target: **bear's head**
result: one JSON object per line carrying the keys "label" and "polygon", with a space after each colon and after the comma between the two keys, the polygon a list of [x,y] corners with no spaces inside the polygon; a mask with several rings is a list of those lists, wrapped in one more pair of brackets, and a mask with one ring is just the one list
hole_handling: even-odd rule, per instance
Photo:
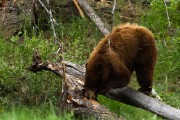
{"label": "bear's head", "polygon": [[103,55],[99,54],[97,54],[95,55],[90,57],[87,63],[86,64],[85,84],[85,88],[95,91],[99,91],[97,90],[102,89],[106,87],[107,80],[109,79],[111,73],[111,69],[110,65],[111,66],[109,61],[107,57]]}

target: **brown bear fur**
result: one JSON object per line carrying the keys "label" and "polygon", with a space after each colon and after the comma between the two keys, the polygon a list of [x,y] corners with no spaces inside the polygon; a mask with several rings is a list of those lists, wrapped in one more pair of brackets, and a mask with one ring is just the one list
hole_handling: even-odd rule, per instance
{"label": "brown bear fur", "polygon": [[[86,96],[91,99],[96,99],[97,92],[100,90],[109,90],[112,88],[121,88],[127,86],[130,80],[130,77],[133,71],[135,71],[139,85],[141,86],[141,91],[148,94],[151,93],[153,80],[153,74],[156,61],[157,57],[157,51],[155,41],[152,32],[146,28],[135,24],[126,23],[126,24],[115,27],[111,33],[101,40],[91,54],[87,62],[86,67],[85,82]],[[108,44],[108,40],[110,40],[110,44]]]}

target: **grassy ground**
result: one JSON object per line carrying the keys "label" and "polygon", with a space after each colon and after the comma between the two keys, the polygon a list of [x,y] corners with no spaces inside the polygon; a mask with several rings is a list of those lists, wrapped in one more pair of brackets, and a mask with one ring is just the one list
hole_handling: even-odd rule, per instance
{"label": "grassy ground", "polygon": [[[0,40],[0,80],[1,84],[7,87],[10,92],[7,95],[5,90],[0,92],[0,119],[4,120],[8,120],[12,119],[16,120],[33,119],[39,120],[44,119],[51,120],[68,119],[72,119],[71,114],[65,115],[65,117],[60,117],[56,116],[52,108],[45,107],[41,103],[48,103],[51,101],[55,104],[57,104],[61,82],[60,78],[48,72],[44,72],[33,74],[25,69],[31,63],[34,50],[38,49],[42,55],[43,60],[48,60],[57,61],[59,58],[55,54],[57,46],[53,44],[53,39],[47,39],[47,32],[45,35],[43,32],[36,36],[30,37],[25,33],[23,38],[16,37],[12,37],[9,42],[4,42],[2,37]],[[148,11],[145,11],[139,19],[138,23],[150,29],[154,33],[158,49],[158,62],[156,66],[154,87],[159,94],[166,103],[176,108],[180,108],[180,61],[180,25],[177,23],[180,19],[176,12],[176,0],[168,7],[172,25],[169,29],[164,7],[158,0],[153,0]],[[59,25],[56,29],[60,41],[64,42],[65,52],[65,60],[66,60],[80,64],[84,64],[89,56],[90,53],[102,37],[102,35],[90,20],[83,20],[83,19],[74,17],[67,22],[64,22],[60,19],[58,19]],[[162,119],[147,111],[117,102],[101,96],[97,96],[100,103],[106,106],[119,115],[121,115],[128,120],[134,119],[135,120],[151,120]],[[31,106],[43,106],[43,107],[30,108],[26,107],[18,107],[12,108],[13,104],[20,106],[26,105]],[[139,87],[133,76],[130,86],[137,88]],[[118,13],[115,18],[116,24],[120,23]],[[14,92],[14,87],[17,91]],[[52,36],[50,32],[49,36]]]}

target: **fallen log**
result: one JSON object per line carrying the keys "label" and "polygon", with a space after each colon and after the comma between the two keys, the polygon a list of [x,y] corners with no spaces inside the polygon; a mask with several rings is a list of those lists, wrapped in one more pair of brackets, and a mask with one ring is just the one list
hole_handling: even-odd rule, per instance
{"label": "fallen log", "polygon": [[131,88],[127,87],[126,87],[122,89],[115,89],[108,92],[105,96],[118,101],[131,105],[141,108],[142,108],[151,112],[163,118],[168,119],[175,120],[179,120],[180,118],[180,110],[172,107],[162,102],[157,99],[150,97]]}
{"label": "fallen log", "polygon": [[[64,62],[66,67],[66,73],[68,89],[68,104],[70,109],[68,110],[73,110],[76,116],[77,115],[83,115],[86,117],[92,117],[92,116],[99,120],[103,119],[124,119],[119,117],[108,109],[101,105],[97,101],[91,100],[87,100],[84,96],[83,90],[85,89],[83,88],[84,82],[85,70],[84,66],[82,66],[69,62]],[[168,119],[180,119],[180,110],[179,110],[168,105],[154,98],[150,97],[131,88],[127,87],[120,89],[113,89],[106,93],[102,91],[100,91],[101,94],[112,99],[128,104],[138,107],[142,108],[156,114],[157,115],[163,118]],[[42,62],[40,56],[34,56],[34,62],[28,69],[33,72],[39,72],[37,71],[47,70],[52,72],[61,77],[63,77],[63,67],[61,63]],[[34,54],[37,55],[39,54]]]}
{"label": "fallen log", "polygon": [[[64,101],[65,100],[60,100],[61,104],[60,109],[66,109],[68,111],[73,111],[73,112],[76,117],[87,118],[94,118],[97,120],[123,120],[123,118],[110,111],[110,110],[94,100],[89,100],[84,97],[84,87],[83,89],[84,81],[84,75],[85,71],[84,67],[67,62],[70,64],[66,64],[65,62],[66,68],[66,83],[68,88],[67,88],[67,99],[65,104]],[[37,50],[33,56],[33,63],[28,69],[33,72],[39,72],[37,71],[47,70],[52,72],[61,77],[64,77],[63,69],[63,65],[60,63],[42,62],[39,53],[38,54]],[[66,97],[64,97],[62,98],[66,98]]]}

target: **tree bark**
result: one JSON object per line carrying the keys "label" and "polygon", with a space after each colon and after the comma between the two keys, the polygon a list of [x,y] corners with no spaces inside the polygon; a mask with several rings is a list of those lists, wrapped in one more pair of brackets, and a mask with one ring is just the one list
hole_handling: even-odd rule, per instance
{"label": "tree bark", "polygon": [[[101,105],[97,101],[91,100],[87,100],[84,96],[84,90],[83,86],[84,84],[85,70],[84,66],[82,66],[69,62],[64,62],[66,67],[66,73],[68,89],[68,107],[70,111],[74,111],[75,115],[87,117],[93,116],[97,119],[99,120],[104,119],[122,119],[124,118],[119,117],[108,109]],[[165,103],[161,102],[154,98],[150,97],[131,88],[127,87],[120,89],[113,89],[106,93],[102,91],[100,91],[101,94],[112,99],[128,104],[138,107],[142,108],[156,114],[157,115],[163,118],[168,119],[180,119],[180,110],[177,109],[165,104]],[[34,64],[27,68],[33,72],[36,72],[44,70],[47,70],[52,72],[61,77],[63,77],[63,72],[62,67],[63,67],[61,63],[57,63],[45,62],[46,63],[41,62],[40,56],[34,56]]]}

